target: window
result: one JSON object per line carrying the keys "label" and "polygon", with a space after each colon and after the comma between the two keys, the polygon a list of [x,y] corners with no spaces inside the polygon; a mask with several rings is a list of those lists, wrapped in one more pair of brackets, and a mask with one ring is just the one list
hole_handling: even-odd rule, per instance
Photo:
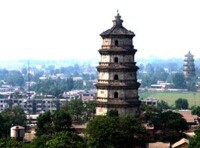
{"label": "window", "polygon": [[117,74],[114,75],[114,80],[118,80],[119,79]]}
{"label": "window", "polygon": [[118,92],[114,92],[114,98],[118,98]]}
{"label": "window", "polygon": [[118,44],[118,40],[115,40],[115,46],[118,46],[119,42]]}
{"label": "window", "polygon": [[114,63],[118,63],[118,57],[115,57],[114,59]]}

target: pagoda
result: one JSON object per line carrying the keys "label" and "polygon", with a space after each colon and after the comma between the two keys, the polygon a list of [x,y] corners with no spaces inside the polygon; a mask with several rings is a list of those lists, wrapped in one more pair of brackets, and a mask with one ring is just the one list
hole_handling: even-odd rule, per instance
{"label": "pagoda", "polygon": [[135,115],[139,114],[139,109],[140,103],[138,93],[138,89],[140,85],[137,81],[137,70],[139,69],[136,65],[135,59],[134,57],[137,50],[134,48],[132,40],[135,35],[133,32],[128,30],[122,25],[123,21],[120,16],[117,11],[117,15],[113,21],[113,26],[99,35],[103,38],[103,43],[101,48],[99,51],[101,57],[97,69],[99,73],[98,79],[98,83],[96,85],[97,90],[96,109],[96,115],[106,115],[107,112],[111,110],[117,110],[120,115]]}
{"label": "pagoda", "polygon": [[195,76],[195,68],[193,55],[190,53],[190,52],[189,50],[188,54],[185,55],[183,69],[184,77],[187,79],[192,77]]}

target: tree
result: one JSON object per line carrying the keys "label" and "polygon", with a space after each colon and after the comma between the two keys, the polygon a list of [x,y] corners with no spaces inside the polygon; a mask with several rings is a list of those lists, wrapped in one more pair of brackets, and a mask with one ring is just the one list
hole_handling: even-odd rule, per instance
{"label": "tree", "polygon": [[169,75],[163,68],[157,68],[154,73],[154,77],[158,80],[162,81],[166,81]]}
{"label": "tree", "polygon": [[65,108],[67,108],[67,109],[72,116],[74,120],[78,121],[82,120],[79,118],[82,117],[82,116],[84,112],[84,104],[82,100],[80,99],[74,99],[76,100],[71,100],[68,104],[67,103]]}
{"label": "tree", "polygon": [[200,118],[200,106],[196,106],[198,107],[194,107],[192,110],[192,114],[194,115],[198,115]]}
{"label": "tree", "polygon": [[72,123],[71,116],[65,111],[60,109],[53,112],[48,111],[43,114],[39,115],[38,119],[37,120],[37,127],[36,132],[37,136],[40,136],[45,134],[47,135],[51,135],[56,132],[64,131],[68,131],[72,130],[70,128]]}
{"label": "tree", "polygon": [[89,101],[87,102],[86,102],[82,105],[84,105],[85,115],[84,113],[85,119],[86,121],[90,120],[90,117],[91,119],[94,115],[96,110],[95,107],[95,101]]}
{"label": "tree", "polygon": [[46,142],[46,147],[51,148],[82,148],[86,147],[86,145],[81,137],[80,137],[74,133],[70,132],[66,132],[62,131],[64,132],[59,132],[54,134],[51,138],[51,139]]}
{"label": "tree", "polygon": [[68,90],[72,90],[74,87],[74,82],[72,78],[71,77],[67,79]]}
{"label": "tree", "polygon": [[[187,123],[185,119],[183,119],[182,115],[178,113],[170,111],[168,111],[160,113],[157,117],[153,119],[153,122],[155,130],[160,131],[158,130],[162,131],[156,135],[155,138],[162,141],[167,141],[174,142],[178,140],[183,137],[184,137],[183,131],[188,129],[188,127]],[[173,134],[173,138],[172,136]]]}
{"label": "tree", "polygon": [[10,132],[10,128],[15,125],[19,125],[24,126],[26,125],[26,116],[23,110],[24,109],[19,108],[21,107],[16,106],[12,108],[8,108],[3,111],[2,112],[1,114],[3,122],[3,135],[5,136],[9,136]]}
{"label": "tree", "polygon": [[189,107],[187,99],[182,98],[178,98],[175,102],[175,107],[178,109],[188,109],[188,105]]}
{"label": "tree", "polygon": [[113,147],[117,148],[124,147],[134,147],[134,146],[139,144],[140,145],[145,143],[144,140],[146,133],[145,129],[141,125],[138,120],[131,116],[127,116],[125,117],[121,116],[117,117],[117,116],[112,117],[108,116],[98,116],[89,122],[85,131],[86,132],[86,136],[88,140],[87,143],[89,147],[97,148],[100,147]]}
{"label": "tree", "polygon": [[28,144],[24,143],[20,141],[17,141],[17,140],[13,138],[8,137],[6,138],[1,138],[0,141],[0,147],[3,148],[28,148]]}
{"label": "tree", "polygon": [[52,120],[53,124],[52,122],[52,127],[54,132],[66,131],[70,131],[70,129],[72,122],[70,114],[63,110],[57,110],[53,112],[52,115]]}
{"label": "tree", "polygon": [[162,109],[163,110],[170,109],[170,107],[167,102],[166,102],[162,100],[159,102],[158,103],[158,107]]}
{"label": "tree", "polygon": [[52,121],[51,116],[51,112],[49,111],[45,112],[44,114],[40,114],[38,118],[37,119],[37,127],[36,132],[37,136],[40,136],[44,134],[49,135],[53,132],[52,130],[51,123]]}
{"label": "tree", "polygon": [[30,141],[32,142],[28,145],[29,147],[30,148],[43,148],[48,147],[46,145],[47,141],[51,139],[51,137],[52,136],[48,135],[42,134],[44,135],[37,136],[37,137],[32,140],[34,141]]}
{"label": "tree", "polygon": [[156,80],[154,76],[148,75],[144,75],[142,78],[142,82],[141,83],[142,87],[149,87],[152,85],[150,84],[155,84],[156,82]]}
{"label": "tree", "polygon": [[195,92],[196,90],[196,84],[197,78],[195,77],[191,77],[193,78],[189,78],[187,81],[187,87],[188,91],[192,91]]}
{"label": "tree", "polygon": [[142,104],[140,107],[141,114],[140,117],[141,121],[144,123],[152,124],[154,119],[158,117],[158,116],[161,112],[161,109],[157,107],[153,106],[145,105],[147,104]]}
{"label": "tree", "polygon": [[70,78],[66,79],[66,80],[58,78],[59,79],[54,80],[50,79],[37,81],[39,82],[37,83],[31,87],[31,90],[35,91],[39,94],[42,93],[44,95],[52,95],[56,97],[60,96],[63,92],[70,90],[73,88],[73,80]]}
{"label": "tree", "polygon": [[175,87],[175,88],[180,89],[186,89],[187,88],[185,78],[184,80],[184,75],[181,73],[177,73],[173,75],[172,78],[173,83]]}
{"label": "tree", "polygon": [[24,84],[24,79],[22,75],[19,71],[13,70],[11,71],[9,71],[5,78],[5,81],[11,85],[16,86],[23,86]]}
{"label": "tree", "polygon": [[199,148],[200,146],[200,128],[198,128],[195,132],[195,136],[190,139],[189,142],[188,148]]}

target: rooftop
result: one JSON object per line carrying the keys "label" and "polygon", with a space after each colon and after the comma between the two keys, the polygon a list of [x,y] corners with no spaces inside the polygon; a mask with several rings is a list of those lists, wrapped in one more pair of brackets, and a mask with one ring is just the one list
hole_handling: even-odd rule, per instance
{"label": "rooftop", "polygon": [[132,31],[128,30],[122,25],[123,21],[121,18],[120,14],[117,12],[117,16],[115,16],[115,20],[113,20],[113,27],[107,30],[100,34],[101,37],[104,38],[108,36],[117,35],[124,35],[132,37],[136,36],[135,35]]}

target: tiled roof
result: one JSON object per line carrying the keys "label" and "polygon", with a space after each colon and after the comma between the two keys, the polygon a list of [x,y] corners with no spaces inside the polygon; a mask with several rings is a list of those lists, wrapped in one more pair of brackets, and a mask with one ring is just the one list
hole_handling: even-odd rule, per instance
{"label": "tiled roof", "polygon": [[176,148],[185,143],[188,144],[189,142],[187,139],[183,138],[182,139],[172,145],[172,148]]}
{"label": "tiled roof", "polygon": [[115,15],[115,20],[113,20],[113,27],[107,30],[100,34],[102,37],[108,36],[111,35],[126,35],[134,37],[135,35],[133,32],[128,30],[124,27],[123,28],[122,22],[123,24],[123,20],[121,20],[121,15],[120,17],[119,12],[116,17]]}

